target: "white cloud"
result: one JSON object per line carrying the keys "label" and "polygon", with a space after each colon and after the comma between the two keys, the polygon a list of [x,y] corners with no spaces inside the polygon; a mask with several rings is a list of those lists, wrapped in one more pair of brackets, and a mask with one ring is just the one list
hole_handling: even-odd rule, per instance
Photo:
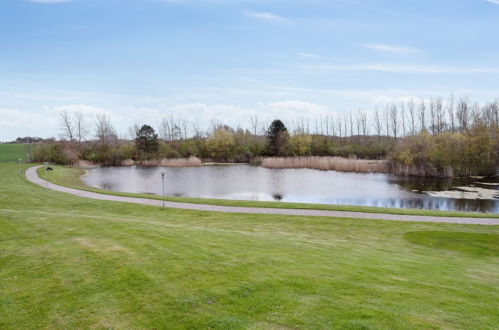
{"label": "white cloud", "polygon": [[9,141],[21,136],[41,136],[46,137],[56,135],[56,119],[49,115],[43,112],[31,112],[18,109],[6,108],[2,108],[0,111],[0,127],[3,127],[0,131],[0,141]]}
{"label": "white cloud", "polygon": [[484,0],[486,1],[493,4],[498,5],[499,5],[499,0]]}
{"label": "white cloud", "polygon": [[315,54],[303,52],[300,52],[296,54],[299,55],[297,56],[307,59],[319,59],[320,57],[320,56]]}
{"label": "white cloud", "polygon": [[258,19],[270,21],[284,21],[286,20],[282,17],[272,13],[268,12],[261,12],[249,11],[245,11],[245,16]]}
{"label": "white cloud", "polygon": [[383,44],[370,43],[364,45],[365,48],[377,51],[392,53],[407,55],[416,54],[421,54],[422,52],[419,48],[409,47],[393,45]]}

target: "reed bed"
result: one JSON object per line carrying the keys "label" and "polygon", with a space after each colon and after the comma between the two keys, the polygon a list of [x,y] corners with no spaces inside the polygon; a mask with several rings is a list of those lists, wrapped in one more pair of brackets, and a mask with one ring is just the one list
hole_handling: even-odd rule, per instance
{"label": "reed bed", "polygon": [[187,158],[177,158],[169,159],[165,158],[156,160],[149,160],[143,161],[142,165],[149,166],[157,166],[180,167],[197,167],[202,166],[202,162],[199,158],[195,157],[191,157]]}
{"label": "reed bed", "polygon": [[387,173],[388,171],[387,161],[383,160],[368,160],[348,158],[338,157],[293,157],[279,158],[273,157],[275,158],[266,158],[262,160],[262,167],[277,169],[292,168],[303,168],[323,170],[330,170],[346,172],[369,173]]}

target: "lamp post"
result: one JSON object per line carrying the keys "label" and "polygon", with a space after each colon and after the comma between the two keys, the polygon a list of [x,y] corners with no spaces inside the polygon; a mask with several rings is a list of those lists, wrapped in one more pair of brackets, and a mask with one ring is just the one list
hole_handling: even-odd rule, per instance
{"label": "lamp post", "polygon": [[162,207],[164,210],[165,206],[165,173],[161,173],[162,183]]}
{"label": "lamp post", "polygon": [[22,175],[22,159],[18,159],[19,161],[19,174]]}
{"label": "lamp post", "polygon": [[48,186],[48,164],[50,163],[46,162],[45,163],[45,183],[47,189]]}

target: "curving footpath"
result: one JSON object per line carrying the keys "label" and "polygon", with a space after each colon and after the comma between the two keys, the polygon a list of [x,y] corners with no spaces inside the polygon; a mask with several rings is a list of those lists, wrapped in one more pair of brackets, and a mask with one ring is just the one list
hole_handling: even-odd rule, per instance
{"label": "curving footpath", "polygon": [[[205,211],[231,213],[266,214],[293,215],[294,216],[315,216],[345,218],[401,221],[466,224],[499,225],[499,218],[471,218],[447,217],[385,214],[356,212],[317,210],[293,209],[265,208],[242,207],[222,206],[198,204],[175,202],[165,201],[165,206],[171,208]],[[164,201],[144,198],[127,197],[103,194],[66,187],[51,183],[40,178],[37,173],[37,169],[42,166],[37,166],[27,169],[26,174],[27,180],[40,186],[49,189],[81,197],[99,200],[139,204],[161,207]]]}

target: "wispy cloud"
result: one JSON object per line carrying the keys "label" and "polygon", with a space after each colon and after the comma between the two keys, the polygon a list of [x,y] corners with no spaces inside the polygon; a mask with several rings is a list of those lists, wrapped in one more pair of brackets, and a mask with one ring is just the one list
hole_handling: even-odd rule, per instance
{"label": "wispy cloud", "polygon": [[278,15],[268,12],[260,12],[250,11],[246,11],[245,10],[244,15],[248,17],[253,18],[270,21],[284,21],[286,20],[282,17]]}
{"label": "wispy cloud", "polygon": [[424,75],[439,74],[499,74],[499,68],[460,67],[435,66],[427,65],[399,64],[386,63],[360,63],[362,64],[341,65],[327,64],[311,66],[307,67],[311,69],[339,71],[374,71],[391,73],[410,74],[420,74]]}
{"label": "wispy cloud", "polygon": [[72,1],[73,0],[23,0],[27,2],[28,2],[44,4],[64,3]]}
{"label": "wispy cloud", "polygon": [[385,44],[370,43],[364,45],[365,48],[377,51],[392,53],[401,54],[405,55],[418,54],[422,53],[422,52],[419,48],[401,46]]}
{"label": "wispy cloud", "polygon": [[320,57],[319,55],[310,53],[302,52],[300,52],[295,55],[298,55],[300,57],[307,59],[319,59]]}
{"label": "wispy cloud", "polygon": [[498,5],[499,5],[499,0],[484,0],[486,1],[493,4]]}

